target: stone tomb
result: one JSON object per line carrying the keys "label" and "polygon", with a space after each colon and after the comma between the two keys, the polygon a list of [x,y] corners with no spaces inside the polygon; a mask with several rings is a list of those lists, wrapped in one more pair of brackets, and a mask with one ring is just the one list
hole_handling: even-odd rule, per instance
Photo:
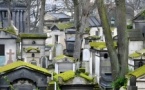
{"label": "stone tomb", "polygon": [[16,35],[11,33],[11,31],[10,33],[8,29],[7,31],[5,30],[0,30],[0,66],[5,66],[3,65],[9,64],[15,61],[16,59],[16,45],[17,47],[16,43],[17,37]]}
{"label": "stone tomb", "polygon": [[132,71],[144,65],[145,63],[145,57],[144,52],[145,54],[145,49],[140,49],[142,50],[138,50],[130,54],[129,57],[128,62],[129,70]]}
{"label": "stone tomb", "polygon": [[40,60],[41,57],[45,55],[45,41],[47,37],[47,35],[45,34],[32,34],[22,33],[20,34],[21,40],[21,55],[22,53],[21,59],[25,61],[26,62],[37,65],[38,66],[42,66],[42,64]]}
{"label": "stone tomb", "polygon": [[17,61],[17,62],[12,63],[8,65],[1,67],[0,72],[0,90],[11,90],[13,88],[15,90],[35,90],[37,89],[42,90],[46,90],[47,86],[47,77],[51,76],[51,74],[46,69],[36,66],[32,64],[26,63],[21,61]]}
{"label": "stone tomb", "polygon": [[65,41],[66,45],[66,49],[65,54],[71,56],[73,56],[74,48],[75,38],[76,30],[74,29],[67,29],[65,33],[66,37]]}
{"label": "stone tomb", "polygon": [[[139,68],[134,70],[135,71],[130,72],[126,75],[128,79],[128,84],[127,82],[128,90],[130,90],[145,90],[145,84],[144,86],[145,82],[145,72],[144,68],[145,70],[145,65],[144,65],[140,67]],[[133,86],[136,87],[137,85],[137,89],[136,88],[134,89],[129,89],[133,87]],[[132,80],[132,76],[136,78]]]}
{"label": "stone tomb", "polygon": [[55,49],[56,47],[55,52],[56,56],[63,55],[63,45],[59,43],[60,44],[56,44],[56,46]]}
{"label": "stone tomb", "polygon": [[74,72],[70,70],[68,71],[67,71],[58,75],[59,76],[61,77],[58,78],[58,82],[61,90],[93,90],[94,89],[93,78],[83,73],[77,73],[77,74]]}
{"label": "stone tomb", "polygon": [[55,64],[55,72],[59,74],[60,73],[62,73],[68,70],[72,70],[75,71],[75,65],[76,65],[74,61],[74,58],[63,55],[60,55],[58,56],[53,59],[53,63]]}
{"label": "stone tomb", "polygon": [[[107,89],[111,89],[112,77],[111,69],[111,65],[109,55],[107,50],[102,50],[98,49],[98,46],[97,48],[93,48],[89,49],[91,50],[91,56],[90,61],[92,61],[92,71],[93,75],[97,78],[96,80],[100,85],[102,88]],[[97,41],[95,45],[99,44],[98,43]]]}

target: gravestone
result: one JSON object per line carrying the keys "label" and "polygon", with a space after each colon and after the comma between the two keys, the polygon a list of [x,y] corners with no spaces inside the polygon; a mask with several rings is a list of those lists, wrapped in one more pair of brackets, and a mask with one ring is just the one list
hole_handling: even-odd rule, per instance
{"label": "gravestone", "polygon": [[89,61],[90,59],[90,50],[88,49],[84,49],[83,52],[83,61]]}
{"label": "gravestone", "polygon": [[47,68],[48,66],[48,60],[46,56],[42,56],[40,60],[41,60],[41,65],[43,68]]}
{"label": "gravestone", "polygon": [[62,55],[63,53],[63,48],[62,44],[58,43],[60,44],[56,44],[56,47],[55,52],[56,56]]}

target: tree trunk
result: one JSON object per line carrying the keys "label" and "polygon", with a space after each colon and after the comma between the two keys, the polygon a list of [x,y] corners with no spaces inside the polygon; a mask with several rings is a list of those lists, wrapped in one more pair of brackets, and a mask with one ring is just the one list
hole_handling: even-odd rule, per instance
{"label": "tree trunk", "polygon": [[78,0],[73,0],[74,6],[74,16],[75,22],[76,32],[75,39],[74,50],[73,57],[77,60],[81,59],[80,58],[80,52],[81,48],[80,46],[81,44],[81,40],[79,31],[80,27],[80,18],[79,20],[80,15],[79,11],[80,7],[79,9],[79,4]]}
{"label": "tree trunk", "polygon": [[83,34],[86,27],[86,23],[88,18],[89,12],[89,5],[85,5],[88,4],[89,4],[89,0],[82,0],[84,1],[80,2],[84,4],[82,6],[80,11],[80,7],[79,5],[80,1],[79,3],[78,0],[74,0],[74,7],[75,11],[74,9],[75,15],[74,14],[75,18],[75,22],[76,30],[75,42],[74,47],[75,45],[74,50],[74,52],[73,57],[78,60],[80,61],[80,67],[82,67],[82,60],[80,60],[81,52],[83,38]]}
{"label": "tree trunk", "polygon": [[47,0],[41,0],[41,4],[40,15],[39,28],[38,26],[39,30],[38,31],[39,33],[43,33],[44,21],[45,8],[45,1]]}
{"label": "tree trunk", "polygon": [[27,15],[26,19],[27,25],[26,23],[26,28],[25,33],[29,33],[30,31],[30,7],[32,0],[26,0],[27,6],[27,11],[26,15]]}
{"label": "tree trunk", "polygon": [[8,11],[7,9],[8,13],[8,25],[10,28],[11,24],[11,0],[6,1],[8,2]]}
{"label": "tree trunk", "polygon": [[128,34],[126,26],[126,11],[125,4],[125,0],[118,0],[114,1],[116,2],[116,10],[117,8],[116,12],[117,18],[116,22],[117,20],[117,25],[118,39],[118,56],[120,64],[120,77],[124,77],[127,73],[128,71],[128,67],[127,69],[128,65]]}
{"label": "tree trunk", "polygon": [[119,73],[119,63],[117,53],[115,49],[114,44],[112,37],[110,28],[108,20],[107,15],[106,9],[104,5],[104,1],[103,3],[104,0],[97,0],[98,9],[99,15],[101,19],[102,22],[103,32],[105,36],[106,45],[107,47],[111,62],[111,68],[114,81],[117,77]]}

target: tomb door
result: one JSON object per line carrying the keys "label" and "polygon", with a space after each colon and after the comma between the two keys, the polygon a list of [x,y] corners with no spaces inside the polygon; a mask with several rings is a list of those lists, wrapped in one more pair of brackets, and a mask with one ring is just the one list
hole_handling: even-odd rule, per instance
{"label": "tomb door", "polygon": [[3,66],[5,63],[5,45],[1,44],[0,45],[0,66]]}

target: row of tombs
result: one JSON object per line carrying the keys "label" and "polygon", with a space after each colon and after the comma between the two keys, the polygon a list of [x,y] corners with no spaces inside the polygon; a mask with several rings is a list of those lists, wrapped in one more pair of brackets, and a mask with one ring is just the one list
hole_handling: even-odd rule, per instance
{"label": "row of tombs", "polygon": [[[41,90],[48,90],[45,88],[54,88],[51,90],[57,90],[59,85],[62,90],[69,90],[68,86],[69,88],[70,86],[70,90],[77,90],[75,89],[84,90],[93,90],[94,86],[98,84],[103,88],[110,90],[111,88],[112,79],[111,68],[110,60],[107,49],[105,43],[106,42],[93,41],[86,43],[82,51],[82,66],[83,67],[79,68],[80,63],[75,60],[71,55],[73,52],[73,49],[74,45],[68,45],[70,49],[66,48],[66,51],[64,51],[63,47],[61,44],[57,43],[53,46],[49,46],[45,45],[45,40],[47,39],[47,35],[45,34],[30,34],[22,33],[18,35],[17,35],[13,33],[8,30],[0,30],[0,68],[1,66],[0,73],[0,90],[8,90],[12,88],[15,88],[19,90],[30,90],[39,88]],[[129,65],[129,68],[139,68],[134,65]],[[131,62],[134,60],[134,64],[138,62],[134,59],[128,60]],[[68,50],[67,55],[65,52]],[[69,56],[68,53],[69,52],[71,53]],[[116,42],[114,45],[117,46]],[[129,56],[130,57],[133,55]],[[50,90],[52,89],[47,89]],[[72,40],[71,43],[72,44]]]}
{"label": "row of tombs", "polygon": [[71,57],[64,55],[63,54],[63,47],[61,44],[57,44],[51,48],[47,47],[46,49],[45,40],[48,36],[44,34],[27,34],[25,33],[17,35],[14,33],[8,31],[10,30],[0,30],[0,90],[52,90],[60,90],[58,89],[65,90],[93,90],[94,88],[98,88],[97,83],[96,85],[96,80],[92,75],[90,68],[85,68],[85,66],[89,67],[90,66],[88,61],[84,62],[85,64],[84,68],[82,68],[76,69],[79,67],[79,63],[76,63],[75,59]]}

